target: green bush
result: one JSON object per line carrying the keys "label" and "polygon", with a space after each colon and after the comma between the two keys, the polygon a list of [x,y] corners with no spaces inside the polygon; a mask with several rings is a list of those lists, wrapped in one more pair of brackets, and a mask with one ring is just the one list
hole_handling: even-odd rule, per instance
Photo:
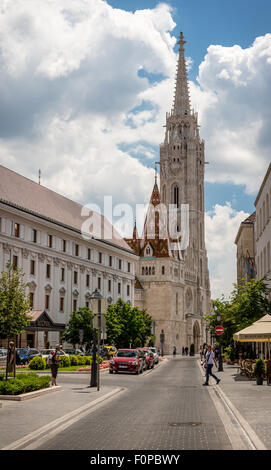
{"label": "green bush", "polygon": [[92,357],[90,356],[85,356],[85,364],[87,365],[91,365],[92,363]]}
{"label": "green bush", "polygon": [[65,356],[64,355],[60,356],[60,361],[59,366],[62,367],[70,367],[71,365],[71,361],[69,356]]}
{"label": "green bush", "polygon": [[263,359],[259,358],[256,362],[254,366],[253,373],[254,376],[257,377],[264,377],[265,373],[265,363]]}
{"label": "green bush", "polygon": [[0,395],[16,395],[33,391],[50,387],[51,376],[46,376],[40,377],[36,374],[32,373],[28,374],[26,373],[17,374],[16,379],[9,379],[6,381],[4,380],[0,381]]}
{"label": "green bush", "polygon": [[32,358],[29,363],[28,366],[31,370],[44,370],[46,367],[46,360],[43,358],[38,356],[33,358]]}
{"label": "green bush", "polygon": [[84,356],[78,356],[78,365],[85,365],[86,363],[86,357]]}
{"label": "green bush", "polygon": [[69,357],[71,366],[77,366],[78,364],[78,356],[74,355],[70,355]]}

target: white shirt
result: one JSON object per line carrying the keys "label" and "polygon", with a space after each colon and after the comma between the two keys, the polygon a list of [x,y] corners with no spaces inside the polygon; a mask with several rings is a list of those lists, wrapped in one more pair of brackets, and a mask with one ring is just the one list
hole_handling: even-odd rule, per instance
{"label": "white shirt", "polygon": [[207,364],[209,364],[213,365],[214,363],[214,361],[215,355],[213,351],[208,351],[206,355]]}

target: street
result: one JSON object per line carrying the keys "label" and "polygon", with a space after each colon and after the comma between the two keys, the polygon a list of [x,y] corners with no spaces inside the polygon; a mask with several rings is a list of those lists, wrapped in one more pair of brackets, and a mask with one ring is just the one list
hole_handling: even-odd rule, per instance
{"label": "street", "polygon": [[[101,375],[102,385],[121,387],[127,389],[112,400],[104,403],[102,407],[86,416],[49,440],[45,441],[38,449],[56,450],[126,450],[159,450],[163,449],[174,450],[185,450],[233,449],[206,387],[202,387],[202,376],[196,358],[177,358],[158,365],[154,370],[139,376],[124,374],[109,375],[107,372]],[[68,382],[89,384],[89,376],[61,375],[58,381],[60,385]]]}

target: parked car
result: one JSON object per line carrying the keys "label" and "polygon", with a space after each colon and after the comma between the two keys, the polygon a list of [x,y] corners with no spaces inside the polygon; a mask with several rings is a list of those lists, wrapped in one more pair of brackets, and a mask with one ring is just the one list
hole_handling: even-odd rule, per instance
{"label": "parked car", "polygon": [[146,365],[146,369],[154,368],[155,362],[155,358],[153,352],[149,349],[151,348],[141,348],[143,352],[144,350],[145,355]]}
{"label": "parked car", "polygon": [[155,360],[155,364],[158,364],[159,360],[159,356],[156,348],[154,347],[149,347],[149,349],[153,352]]}
{"label": "parked car", "polygon": [[119,349],[111,360],[109,367],[109,373],[113,374],[114,370],[115,373],[122,372],[133,372],[138,374],[143,372],[143,363],[142,358],[137,349]]}
{"label": "parked car", "polygon": [[4,366],[6,365],[7,357],[7,349],[0,349],[0,366]]}
{"label": "parked car", "polygon": [[36,356],[42,357],[42,356],[41,352],[37,349],[33,348],[17,348],[17,352],[19,357],[20,362],[18,363],[23,364],[28,364],[33,357],[38,357]]}
{"label": "parked car", "polygon": [[78,355],[83,356],[85,355],[83,351],[79,349],[68,349],[64,348],[63,351],[65,353],[68,355]]}
{"label": "parked car", "polygon": [[[55,350],[56,349],[45,349],[40,351],[42,355],[43,358],[47,359],[48,356],[52,351],[54,354]],[[68,357],[69,355],[62,350],[59,351],[61,357],[61,354],[63,357],[63,355]]]}

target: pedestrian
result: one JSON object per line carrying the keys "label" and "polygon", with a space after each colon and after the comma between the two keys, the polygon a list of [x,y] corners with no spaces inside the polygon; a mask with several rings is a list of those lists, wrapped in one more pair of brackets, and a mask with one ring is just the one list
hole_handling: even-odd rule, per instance
{"label": "pedestrian", "polygon": [[203,363],[203,346],[200,346],[199,355],[200,353],[201,366]]}
{"label": "pedestrian", "polygon": [[208,386],[209,384],[209,376],[211,375],[216,380],[216,384],[218,384],[219,383],[221,379],[220,379],[215,375],[212,373],[212,369],[215,362],[215,364],[217,368],[217,364],[215,356],[213,349],[211,345],[208,345],[208,350],[206,354],[205,360],[206,366],[206,380],[204,384],[202,385]]}
{"label": "pedestrian", "polygon": [[173,351],[173,357],[177,356],[176,355],[176,346],[174,346]]}
{"label": "pedestrian", "polygon": [[186,346],[185,349],[185,354],[187,357],[188,353],[188,346]]}
{"label": "pedestrian", "polygon": [[52,382],[52,386],[56,386],[56,379],[58,371],[60,354],[60,345],[56,345],[56,347],[55,351],[51,356],[49,360],[50,368],[51,366]]}
{"label": "pedestrian", "polygon": [[13,341],[10,341],[9,344],[7,356],[7,368],[9,373],[12,372],[14,372],[16,361],[16,359],[15,346]]}
{"label": "pedestrian", "polygon": [[185,353],[185,349],[186,348],[182,347],[182,355],[186,354]]}

